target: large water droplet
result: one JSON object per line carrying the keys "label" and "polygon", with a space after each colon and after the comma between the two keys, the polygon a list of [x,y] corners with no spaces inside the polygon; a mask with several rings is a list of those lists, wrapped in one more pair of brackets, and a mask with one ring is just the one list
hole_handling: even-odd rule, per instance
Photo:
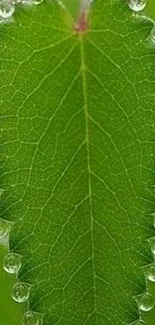
{"label": "large water droplet", "polygon": [[138,307],[143,311],[147,311],[151,310],[154,306],[154,301],[152,295],[151,295],[148,293],[147,293],[143,295],[139,298],[137,300]]}
{"label": "large water droplet", "polygon": [[12,3],[5,0],[4,0],[0,2],[0,17],[4,19],[10,18],[13,14],[15,10],[15,6]]}
{"label": "large water droplet", "polygon": [[25,312],[25,313],[22,320],[22,324],[25,325],[38,325],[39,323],[39,319],[38,315],[34,312],[30,311],[29,311]]}
{"label": "large water droplet", "polygon": [[15,300],[17,302],[21,303],[26,301],[29,297],[29,292],[30,290],[28,286],[27,285],[27,284],[21,282],[17,282],[17,284],[16,282],[12,289],[12,296],[13,300]]}
{"label": "large water droplet", "polygon": [[18,272],[21,266],[21,259],[20,255],[13,253],[8,253],[4,258],[3,263],[3,267],[5,271],[11,274],[14,274]]}
{"label": "large water droplet", "polygon": [[9,229],[8,224],[5,220],[0,219],[0,239],[4,238],[8,233]]}
{"label": "large water droplet", "polygon": [[146,0],[129,0],[128,3],[128,4],[130,8],[131,9],[136,12],[142,11],[146,6]]}
{"label": "large water droplet", "polygon": [[147,271],[147,277],[150,281],[155,282],[155,265],[151,265],[151,266]]}

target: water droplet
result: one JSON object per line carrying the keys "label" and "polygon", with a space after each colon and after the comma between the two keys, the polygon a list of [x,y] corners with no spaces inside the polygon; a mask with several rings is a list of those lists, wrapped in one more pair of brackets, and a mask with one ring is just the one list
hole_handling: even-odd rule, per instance
{"label": "water droplet", "polygon": [[150,311],[154,306],[154,301],[152,295],[151,295],[148,293],[147,293],[143,295],[139,298],[137,300],[138,307],[143,311]]}
{"label": "water droplet", "polygon": [[26,301],[29,297],[29,293],[30,289],[27,285],[27,284],[21,282],[17,282],[17,284],[16,282],[12,289],[12,296],[13,300],[15,300],[17,302],[21,303]]}
{"label": "water droplet", "polygon": [[151,250],[154,255],[155,255],[155,238],[154,238],[150,240]]}
{"label": "water droplet", "polygon": [[146,0],[129,0],[128,3],[128,4],[130,8],[131,9],[136,12],[142,11],[146,6]]}
{"label": "water droplet", "polygon": [[4,19],[10,18],[13,14],[15,10],[15,6],[12,3],[5,0],[1,2],[0,5],[0,17]]}
{"label": "water droplet", "polygon": [[38,325],[39,323],[39,318],[37,314],[37,313],[30,311],[29,311],[25,312],[25,313],[22,320],[22,324],[25,325]]}
{"label": "water droplet", "polygon": [[14,274],[18,272],[21,266],[21,259],[20,255],[13,253],[8,253],[4,258],[3,263],[3,267],[5,271],[11,274]]}
{"label": "water droplet", "polygon": [[147,271],[147,277],[150,281],[155,282],[155,265],[151,265],[151,266]]}
{"label": "water droplet", "polygon": [[9,229],[8,224],[5,220],[0,219],[0,239],[4,238],[8,233]]}

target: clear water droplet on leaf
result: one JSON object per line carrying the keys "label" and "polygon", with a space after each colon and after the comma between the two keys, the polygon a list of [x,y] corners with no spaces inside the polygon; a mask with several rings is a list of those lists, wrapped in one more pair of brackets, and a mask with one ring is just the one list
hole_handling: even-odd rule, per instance
{"label": "clear water droplet on leaf", "polygon": [[152,266],[148,269],[147,273],[147,277],[150,281],[155,282],[155,265],[150,265]]}
{"label": "clear water droplet on leaf", "polygon": [[152,295],[148,294],[150,293],[145,293],[145,294],[138,298],[137,301],[138,306],[140,310],[145,311],[150,311],[154,306],[154,301]]}
{"label": "clear water droplet on leaf", "polygon": [[5,220],[0,219],[0,239],[4,238],[8,233],[9,229],[8,224]]}
{"label": "clear water droplet on leaf", "polygon": [[36,313],[32,311],[29,311],[25,312],[25,313],[22,320],[22,324],[25,325],[38,325],[39,323],[39,318],[37,314],[38,313]]}
{"label": "clear water droplet on leaf", "polygon": [[146,6],[146,0],[129,0],[128,2],[129,8],[136,12],[142,11]]}
{"label": "clear water droplet on leaf", "polygon": [[6,19],[11,17],[13,14],[15,10],[15,8],[14,4],[5,0],[3,1],[1,1],[0,4],[0,18]]}
{"label": "clear water droplet on leaf", "polygon": [[5,271],[11,274],[14,274],[18,272],[21,266],[21,259],[20,255],[13,253],[8,253],[4,258],[3,263],[3,267]]}
{"label": "clear water droplet on leaf", "polygon": [[27,284],[26,283],[19,282],[15,283],[15,284],[12,289],[12,297],[14,301],[21,303],[25,302],[29,297],[29,292],[30,290]]}

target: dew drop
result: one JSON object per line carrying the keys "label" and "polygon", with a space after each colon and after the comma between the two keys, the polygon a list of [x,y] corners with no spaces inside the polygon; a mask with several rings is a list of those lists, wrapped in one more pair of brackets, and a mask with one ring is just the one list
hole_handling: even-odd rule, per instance
{"label": "dew drop", "polygon": [[25,313],[22,320],[22,324],[25,325],[38,325],[39,323],[39,319],[38,315],[34,312],[30,311],[29,311],[25,312]]}
{"label": "dew drop", "polygon": [[14,274],[18,272],[21,266],[21,259],[20,255],[13,253],[8,253],[4,258],[3,263],[3,267],[5,271],[11,274]]}
{"label": "dew drop", "polygon": [[13,14],[15,10],[15,6],[12,3],[5,0],[1,2],[0,5],[0,17],[4,19],[10,18]]}
{"label": "dew drop", "polygon": [[128,2],[129,8],[136,12],[142,11],[146,6],[146,0],[129,0]]}
{"label": "dew drop", "polygon": [[21,303],[26,301],[29,297],[29,290],[30,290],[28,286],[27,285],[27,284],[21,282],[17,282],[17,284],[16,282],[12,289],[12,297],[14,301]]}
{"label": "dew drop", "polygon": [[150,281],[155,282],[155,265],[151,265],[151,266],[147,271],[147,277]]}
{"label": "dew drop", "polygon": [[9,229],[8,224],[7,222],[1,219],[0,220],[0,239],[4,238],[8,233]]}
{"label": "dew drop", "polygon": [[152,295],[151,295],[148,293],[145,294],[139,298],[138,298],[137,302],[139,309],[141,309],[143,311],[150,311],[154,306],[154,301]]}

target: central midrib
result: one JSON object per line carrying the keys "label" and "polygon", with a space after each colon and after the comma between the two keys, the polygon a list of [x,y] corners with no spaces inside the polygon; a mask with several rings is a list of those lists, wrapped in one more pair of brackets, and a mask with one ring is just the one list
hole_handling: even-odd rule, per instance
{"label": "central midrib", "polygon": [[89,198],[90,216],[91,234],[91,238],[92,258],[92,269],[93,273],[94,293],[94,307],[95,307],[94,311],[97,311],[96,292],[96,279],[95,272],[94,253],[94,225],[93,214],[92,203],[93,205],[92,198],[92,188],[91,173],[91,169],[90,150],[89,131],[88,120],[88,102],[87,98],[86,81],[86,69],[85,60],[84,41],[82,33],[79,37],[80,42],[81,60],[81,64],[82,82],[83,86],[84,106],[85,124],[86,144],[87,161],[88,177],[88,188]]}

